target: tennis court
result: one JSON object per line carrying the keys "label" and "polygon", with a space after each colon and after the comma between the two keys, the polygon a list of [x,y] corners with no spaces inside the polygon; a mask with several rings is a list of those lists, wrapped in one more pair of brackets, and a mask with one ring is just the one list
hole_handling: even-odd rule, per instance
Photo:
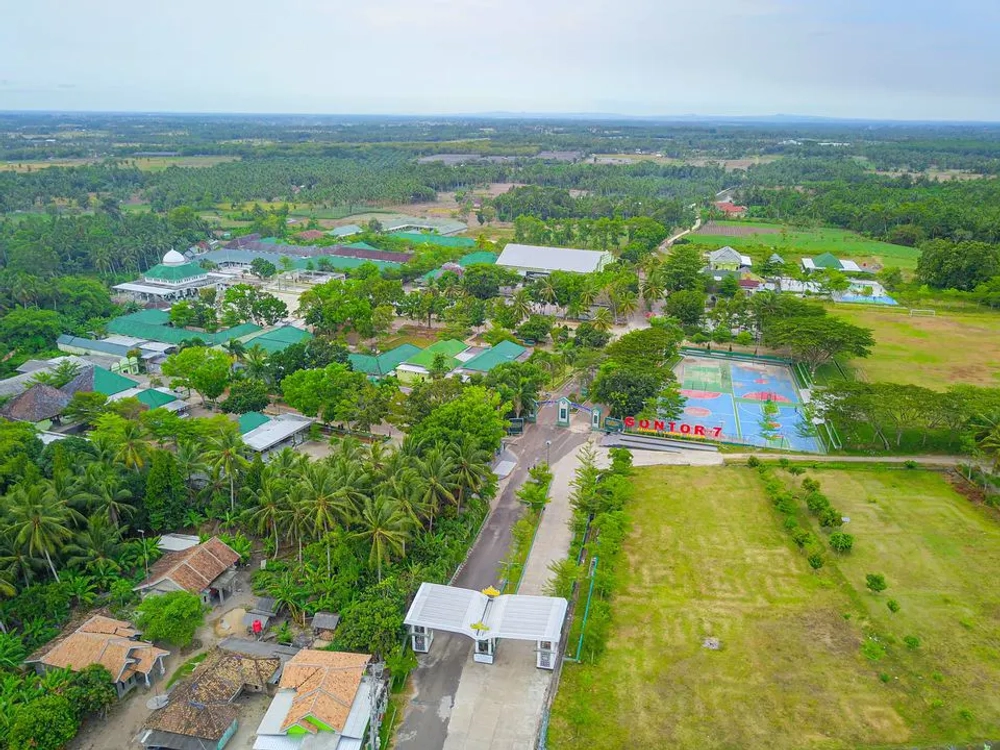
{"label": "tennis court", "polygon": [[[686,399],[682,421],[705,426],[707,434],[718,435],[720,440],[763,447],[783,448],[806,452],[823,452],[822,443],[815,437],[803,433],[804,419],[800,410],[802,402],[790,368],[783,364],[759,361],[730,360],[686,355],[675,371]],[[771,419],[769,430],[765,424],[763,407],[769,401],[777,408],[777,415]]]}

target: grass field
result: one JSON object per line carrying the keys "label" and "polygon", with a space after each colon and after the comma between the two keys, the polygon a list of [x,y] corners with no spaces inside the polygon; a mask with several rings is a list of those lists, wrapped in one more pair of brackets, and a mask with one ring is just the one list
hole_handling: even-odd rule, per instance
{"label": "grass field", "polygon": [[[831,228],[793,228],[775,224],[721,221],[715,223],[724,227],[744,227],[751,233],[743,236],[704,234],[700,232],[688,237],[692,242],[715,249],[726,245],[755,254],[755,261],[762,261],[773,252],[778,252],[787,262],[797,261],[802,257],[811,257],[827,252],[841,258],[875,261],[885,266],[893,266],[910,270],[915,269],[919,251],[915,248],[890,244],[870,239],[846,230]],[[757,228],[766,230],[760,234],[751,232]]]}
{"label": "grass field", "polygon": [[[237,160],[238,156],[181,156],[175,157],[166,156],[162,157],[147,157],[125,158],[119,160],[127,166],[135,166],[141,170],[155,172],[164,170],[171,166],[191,167],[196,168],[213,166],[220,163]],[[55,166],[70,167],[97,163],[101,160],[91,159],[58,159],[54,160],[14,162],[0,162],[0,171],[28,172]]]}
{"label": "grass field", "polygon": [[986,312],[941,314],[935,317],[911,317],[904,312],[894,312],[861,305],[835,305],[828,308],[832,314],[873,330],[876,343],[869,358],[852,360],[852,365],[863,369],[869,380],[914,384],[939,389],[955,383],[963,383],[995,387],[1000,385],[1000,314]]}
{"label": "grass field", "polygon": [[[992,688],[1000,677],[1000,588],[990,585],[1000,560],[1000,522],[955,493],[940,474],[902,470],[811,471],[837,508],[851,519],[847,529],[856,536],[855,550],[815,573],[791,543],[753,471],[743,467],[653,467],[637,470],[633,517],[607,651],[596,665],[565,665],[548,735],[552,749],[703,748],[780,749],[928,746],[1000,737],[1000,695]],[[874,633],[886,644],[887,654],[874,663],[861,654],[862,644]],[[880,596],[869,593],[863,583],[867,572],[883,572],[890,588]],[[704,637],[721,638],[721,651],[703,648]],[[885,604],[891,597],[901,604],[900,612],[891,614]],[[922,643],[913,651],[902,638],[913,635]]]}

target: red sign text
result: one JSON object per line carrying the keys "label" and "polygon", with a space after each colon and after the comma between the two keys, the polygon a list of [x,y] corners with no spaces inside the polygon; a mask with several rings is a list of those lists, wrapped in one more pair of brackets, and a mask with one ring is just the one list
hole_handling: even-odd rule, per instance
{"label": "red sign text", "polygon": [[691,436],[718,439],[722,438],[722,426],[709,427],[681,422],[652,419],[638,419],[634,417],[625,417],[624,422],[625,428],[664,433],[672,433]]}

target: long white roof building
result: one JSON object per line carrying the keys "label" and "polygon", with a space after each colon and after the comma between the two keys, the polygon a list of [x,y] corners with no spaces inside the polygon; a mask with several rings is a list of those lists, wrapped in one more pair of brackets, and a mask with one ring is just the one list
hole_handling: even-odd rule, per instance
{"label": "long white roof building", "polygon": [[505,267],[523,274],[548,274],[554,271],[563,271],[581,273],[590,273],[599,271],[614,259],[609,252],[578,249],[525,245],[511,242],[503,250],[497,261],[497,265]]}

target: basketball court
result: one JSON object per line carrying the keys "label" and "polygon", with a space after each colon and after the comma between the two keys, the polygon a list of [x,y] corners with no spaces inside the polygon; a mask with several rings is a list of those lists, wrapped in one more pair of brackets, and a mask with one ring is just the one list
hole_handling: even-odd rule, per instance
{"label": "basketball court", "polygon": [[[681,420],[721,430],[720,440],[763,447],[783,448],[806,452],[824,452],[819,438],[802,434],[804,419],[800,409],[802,401],[789,366],[773,362],[730,360],[686,355],[675,371],[686,401]],[[772,424],[773,439],[764,436],[762,406],[769,401],[777,407],[778,413]]]}

